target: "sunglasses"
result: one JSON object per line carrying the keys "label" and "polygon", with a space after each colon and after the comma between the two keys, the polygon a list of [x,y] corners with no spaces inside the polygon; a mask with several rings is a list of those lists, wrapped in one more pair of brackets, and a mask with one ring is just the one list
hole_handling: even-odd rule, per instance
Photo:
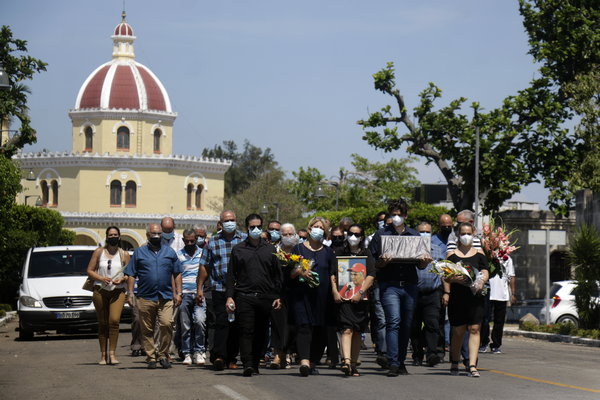
{"label": "sunglasses", "polygon": [[262,225],[257,225],[255,226],[249,226],[248,228],[249,230],[253,230],[253,229],[257,228],[262,230]]}
{"label": "sunglasses", "polygon": [[111,271],[112,258],[111,260],[110,258],[107,262],[107,270],[110,271]]}

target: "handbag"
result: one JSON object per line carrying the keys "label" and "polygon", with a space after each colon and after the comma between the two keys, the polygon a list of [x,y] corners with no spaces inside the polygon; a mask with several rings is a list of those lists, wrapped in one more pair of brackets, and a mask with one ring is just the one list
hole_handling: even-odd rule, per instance
{"label": "handbag", "polygon": [[92,279],[88,277],[85,281],[81,289],[92,292],[94,291],[95,280]]}

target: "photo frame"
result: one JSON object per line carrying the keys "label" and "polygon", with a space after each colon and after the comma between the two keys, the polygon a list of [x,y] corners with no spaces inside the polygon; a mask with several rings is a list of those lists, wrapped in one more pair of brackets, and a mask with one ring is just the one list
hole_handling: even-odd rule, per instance
{"label": "photo frame", "polygon": [[[337,282],[338,290],[343,300],[350,300],[361,288],[363,282],[367,275],[366,266],[367,260],[367,256],[337,256]],[[368,300],[367,291],[363,295],[362,300]],[[353,281],[353,274],[355,278]]]}

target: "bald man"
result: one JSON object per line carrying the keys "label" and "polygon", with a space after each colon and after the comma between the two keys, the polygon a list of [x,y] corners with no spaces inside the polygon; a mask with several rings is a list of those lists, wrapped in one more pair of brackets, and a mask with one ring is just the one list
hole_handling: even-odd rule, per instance
{"label": "bald man", "polygon": [[176,225],[172,217],[165,217],[161,220],[162,238],[162,245],[164,245],[172,248],[176,253],[183,249],[184,245],[183,238],[181,234],[175,232]]}

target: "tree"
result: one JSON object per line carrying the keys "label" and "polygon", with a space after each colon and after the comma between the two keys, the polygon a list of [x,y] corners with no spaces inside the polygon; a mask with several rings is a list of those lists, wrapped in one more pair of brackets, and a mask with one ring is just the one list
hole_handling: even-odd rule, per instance
{"label": "tree", "polygon": [[[479,195],[483,197],[483,212],[488,213],[498,210],[500,206],[523,186],[543,178],[547,185],[553,185],[551,207],[565,213],[571,199],[564,196],[565,190],[556,183],[567,181],[571,170],[568,165],[576,150],[576,142],[560,124],[569,116],[556,95],[549,88],[549,81],[543,78],[532,81],[531,86],[503,100],[502,106],[484,113],[477,102],[471,103],[471,117],[459,112],[467,99],[462,97],[451,101],[447,106],[434,111],[434,101],[442,96],[442,90],[432,83],[420,93],[420,101],[413,111],[414,122],[410,117],[404,98],[396,86],[394,65],[390,62],[386,67],[373,75],[376,89],[392,97],[396,101],[397,115],[393,114],[391,105],[384,106],[381,111],[369,114],[368,119],[358,121],[365,132],[362,138],[372,146],[387,152],[398,150],[405,145],[408,152],[425,158],[428,164],[432,163],[438,167],[446,180],[456,210],[471,208],[475,200],[474,160],[476,131],[480,133],[480,148]],[[407,129],[404,133],[399,132],[398,124]]]}
{"label": "tree", "polygon": [[277,163],[270,148],[262,149],[253,145],[247,140],[244,143],[243,152],[238,152],[238,148],[234,141],[223,141],[223,147],[219,145],[215,145],[213,149],[204,148],[202,152],[203,157],[232,160],[232,164],[225,175],[225,200],[246,190],[254,180],[258,178],[266,169],[276,167]]}
{"label": "tree", "polygon": [[9,90],[0,90],[0,129],[4,129],[4,121],[14,117],[18,118],[20,125],[19,131],[10,136],[5,143],[0,143],[0,154],[9,158],[25,145],[35,143],[36,139],[36,131],[31,127],[27,104],[27,95],[31,92],[22,82],[33,78],[33,74],[46,70],[47,63],[21,53],[27,53],[27,41],[13,38],[11,29],[7,26],[2,26],[0,33],[0,64],[5,70],[9,79],[10,86]]}
{"label": "tree", "polygon": [[289,180],[286,185],[289,191],[305,206],[306,210],[315,210],[332,209],[334,205],[335,192],[329,187],[324,188],[327,192],[327,196],[323,198],[319,198],[315,196],[315,193],[320,184],[326,177],[316,168],[312,167],[303,168],[305,167],[300,167],[298,171],[292,171],[293,179]]}

